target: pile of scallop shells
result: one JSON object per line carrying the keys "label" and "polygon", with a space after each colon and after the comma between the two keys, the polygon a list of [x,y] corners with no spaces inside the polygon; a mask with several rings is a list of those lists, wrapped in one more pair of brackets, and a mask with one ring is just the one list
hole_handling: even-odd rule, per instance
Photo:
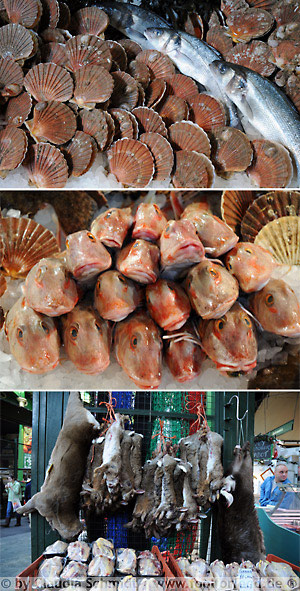
{"label": "pile of scallop shells", "polygon": [[[265,175],[261,173],[259,166],[251,167],[253,152],[258,152],[261,140],[250,141],[244,132],[228,126],[227,114],[222,103],[206,93],[200,92],[194,80],[177,72],[171,59],[156,50],[144,50],[136,43],[128,39],[113,41],[103,36],[110,22],[105,12],[96,7],[84,8],[71,15],[66,3],[56,0],[3,0],[0,14],[3,24],[0,30],[0,100],[4,106],[5,114],[0,123],[0,175],[4,177],[22,163],[28,175],[29,184],[42,188],[60,188],[65,186],[69,176],[79,177],[89,170],[98,152],[106,153],[108,170],[125,186],[143,188],[153,180],[160,182],[170,178],[174,187],[212,187],[216,173],[226,178],[236,172],[246,171],[259,186],[266,186]],[[268,163],[269,178],[268,187],[284,187],[288,185],[292,176],[291,162],[286,150],[276,150],[276,161],[273,167]],[[222,27],[215,25],[210,30],[222,34]],[[262,157],[261,167],[266,166]]]}

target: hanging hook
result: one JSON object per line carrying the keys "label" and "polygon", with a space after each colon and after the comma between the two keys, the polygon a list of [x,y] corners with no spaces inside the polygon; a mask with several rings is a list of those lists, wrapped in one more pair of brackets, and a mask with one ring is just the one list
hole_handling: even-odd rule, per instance
{"label": "hanging hook", "polygon": [[[248,407],[241,418],[240,416],[239,418],[239,404],[240,400],[238,395],[233,395],[230,399],[226,405],[227,406],[229,406],[234,398],[236,399],[236,418],[238,422],[237,425],[237,429],[236,436],[238,443],[239,446],[242,438],[244,442],[244,440],[243,421],[246,416],[248,413]],[[240,429],[239,427],[240,424]]]}

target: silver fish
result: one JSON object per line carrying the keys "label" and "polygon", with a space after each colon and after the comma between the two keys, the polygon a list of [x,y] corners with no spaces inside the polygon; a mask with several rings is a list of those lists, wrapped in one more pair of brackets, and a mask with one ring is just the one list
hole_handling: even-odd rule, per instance
{"label": "silver fish", "polygon": [[235,104],[244,116],[262,135],[265,139],[283,144],[290,152],[293,158],[297,173],[297,182],[300,183],[300,117],[296,110],[282,91],[273,83],[259,74],[245,67],[216,60],[210,66],[211,72],[218,75],[220,84],[227,95]]}

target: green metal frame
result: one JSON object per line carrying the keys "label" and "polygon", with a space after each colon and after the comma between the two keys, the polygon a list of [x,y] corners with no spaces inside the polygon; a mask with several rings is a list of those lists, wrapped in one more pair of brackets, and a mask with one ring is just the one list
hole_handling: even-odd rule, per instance
{"label": "green metal frame", "polygon": [[[62,425],[69,394],[69,392],[33,392],[32,451],[32,494],[38,491],[43,483],[49,459],[60,429]],[[229,399],[238,392],[208,392],[207,397],[207,419],[211,428],[221,434],[224,438],[223,457],[225,471],[231,462],[233,449],[237,442],[236,437],[237,430],[236,407],[236,398],[228,405]],[[32,539],[32,562],[43,552],[44,548],[59,538],[57,532],[53,531],[47,521],[37,513],[33,513],[31,525]],[[239,397],[240,408],[239,412],[241,417],[248,407],[248,413],[244,421],[244,432],[253,448],[254,430],[255,392],[240,392]],[[118,412],[135,416],[141,416],[151,412],[151,418],[174,419],[196,419],[198,416],[185,412],[170,412],[163,410],[126,409],[122,407]],[[211,527],[215,533],[217,525],[217,512],[214,508],[207,519],[201,521],[200,552],[202,558],[206,556]],[[211,561],[220,556],[217,536],[211,535]],[[95,407],[87,406],[95,415],[105,416],[106,412],[105,406]]]}

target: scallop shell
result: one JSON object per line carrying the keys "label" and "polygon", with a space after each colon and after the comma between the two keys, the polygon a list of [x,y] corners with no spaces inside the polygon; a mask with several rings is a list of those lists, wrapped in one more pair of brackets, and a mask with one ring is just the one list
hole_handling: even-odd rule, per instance
{"label": "scallop shell", "polygon": [[153,49],[141,51],[136,57],[136,60],[144,63],[149,67],[150,73],[152,79],[157,78],[166,78],[172,76],[175,72],[175,67],[173,63],[169,57],[163,54],[158,51]]}
{"label": "scallop shell", "polygon": [[42,48],[42,56],[43,62],[51,62],[57,65],[61,66],[65,66],[68,60],[67,55],[66,49],[64,44],[55,42],[51,42],[46,44]]}
{"label": "scallop shell", "polygon": [[55,100],[55,101],[62,102],[69,100],[73,93],[73,83],[70,74],[62,67],[52,63],[41,63],[31,68],[25,77],[24,84],[27,91],[39,102]]}
{"label": "scallop shell", "polygon": [[52,42],[65,44],[67,40],[68,40],[72,37],[71,36],[68,31],[67,31],[60,29],[55,29],[50,28],[43,30],[40,34],[42,39],[45,43],[49,43]]}
{"label": "scallop shell", "polygon": [[53,256],[59,252],[59,248],[56,239],[50,231],[40,224],[28,218],[18,218],[10,217],[0,219],[0,231],[3,238],[5,247],[4,256],[1,264],[5,274],[15,278],[25,278],[33,266],[43,258]]}
{"label": "scallop shell", "polygon": [[250,8],[242,13],[236,12],[231,13],[227,18],[227,25],[232,38],[235,41],[249,41],[252,39],[262,37],[271,30],[274,23],[274,17],[268,12],[264,10],[256,8]]}
{"label": "scallop shell", "polygon": [[105,149],[109,149],[108,148],[112,143],[115,133],[115,126],[114,121],[111,115],[106,111],[104,111],[104,113],[108,127],[108,138],[107,143],[105,147]]}
{"label": "scallop shell", "polygon": [[295,22],[299,22],[300,18],[300,11],[299,2],[295,1],[296,2],[284,3],[277,3],[277,6],[272,10],[272,14],[273,14],[276,20],[277,25],[280,26]]}
{"label": "scallop shell", "polygon": [[116,176],[117,180],[125,185],[133,187],[140,188],[147,186],[152,179],[154,172],[154,164],[152,154],[145,144],[137,140],[128,139],[124,138],[117,141],[112,145],[108,153],[108,160],[110,172]]}
{"label": "scallop shell", "polygon": [[287,94],[295,106],[299,113],[300,113],[300,77],[295,75],[294,72],[288,79],[285,88]]}
{"label": "scallop shell", "polygon": [[227,18],[232,12],[236,12],[240,11],[240,12],[249,8],[249,6],[245,0],[221,0],[221,10],[225,15]]}
{"label": "scallop shell", "polygon": [[71,13],[69,8],[67,4],[66,3],[59,0],[58,2],[59,4],[59,20],[56,27],[60,28],[65,29],[65,30],[70,28],[71,18]]}
{"label": "scallop shell", "polygon": [[138,103],[137,106],[144,106],[145,104],[145,91],[142,85],[137,81],[137,82],[139,93]]}
{"label": "scallop shell", "polygon": [[93,64],[104,67],[106,70],[110,70],[112,63],[112,54],[106,42],[93,35],[86,34],[75,36],[68,40],[65,46],[68,60],[67,67],[70,71],[75,72],[84,66]]}
{"label": "scallop shell", "polygon": [[154,160],[155,167],[155,171],[153,179],[159,181],[163,181],[169,177],[173,168],[174,160],[173,151],[171,146],[167,139],[159,134],[155,133],[145,133],[140,136],[140,141],[147,145],[151,152]]}
{"label": "scallop shell", "polygon": [[228,36],[226,27],[217,26],[213,26],[208,30],[206,38],[206,42],[213,47],[218,51],[224,56],[233,49],[233,43],[232,39]]}
{"label": "scallop shell", "polygon": [[36,26],[39,20],[40,16],[40,9],[38,0],[4,0],[4,4],[10,23],[18,23],[28,28],[32,28]]}
{"label": "scallop shell", "polygon": [[[281,68],[286,68],[287,70],[291,70],[295,68],[299,65],[300,59],[300,43],[295,41],[291,39],[281,40],[276,46],[272,47],[272,51],[270,51],[270,61],[278,67]],[[299,26],[299,33],[300,31],[300,24]]]}
{"label": "scallop shell", "polygon": [[106,117],[105,112],[100,109],[95,109],[89,110],[83,109],[80,114],[80,118],[83,132],[84,132],[94,138],[97,144],[100,151],[105,151],[109,137],[109,128]]}
{"label": "scallop shell", "polygon": [[38,142],[48,142],[58,145],[64,144],[74,136],[77,126],[76,117],[74,113],[66,104],[53,101],[46,103],[37,103],[34,108],[32,120],[26,122],[26,125],[34,139]]}
{"label": "scallop shell", "polygon": [[293,174],[292,162],[287,150],[280,144],[266,140],[252,140],[253,154],[253,160],[251,165],[247,170],[248,175],[250,176],[259,187],[283,188],[288,186]]}
{"label": "scallop shell", "polygon": [[128,111],[124,109],[110,109],[110,114],[112,115],[115,125],[115,132],[114,139],[116,140],[121,138],[136,139],[138,138],[138,124],[136,119],[134,115]]}
{"label": "scallop shell", "polygon": [[232,127],[225,127],[225,128],[215,133],[212,142],[212,161],[217,171],[221,173],[236,172],[240,172],[245,170],[250,166],[253,155],[253,150],[250,141],[244,133],[237,129]]}
{"label": "scallop shell", "polygon": [[[1,298],[4,294],[7,288],[7,282],[5,277],[3,276],[5,275],[0,274],[0,296]],[[0,309],[0,328],[2,328],[3,322],[1,318],[1,307]]]}
{"label": "scallop shell", "polygon": [[251,6],[249,7],[260,8],[268,11],[273,9],[273,7],[275,7],[277,3],[277,0],[248,0],[248,4]]}
{"label": "scallop shell", "polygon": [[167,85],[167,93],[172,94],[178,97],[185,99],[190,95],[194,95],[198,93],[198,88],[196,82],[191,78],[182,74],[175,74],[166,79]]}
{"label": "scallop shell", "polygon": [[214,132],[226,126],[226,115],[225,110],[221,102],[209,95],[204,93],[197,95],[194,100],[190,101],[190,118],[207,132]]}
{"label": "scallop shell", "polygon": [[73,17],[73,24],[76,34],[82,34],[86,33],[98,36],[107,28],[109,23],[109,19],[107,15],[104,11],[99,8],[95,6],[91,6],[78,10]]}
{"label": "scallop shell", "polygon": [[178,121],[187,120],[189,111],[188,106],[186,102],[183,98],[169,94],[157,108],[160,115],[164,121],[167,127]]}
{"label": "scallop shell", "polygon": [[112,76],[108,73],[106,69],[101,66],[95,65],[85,65],[75,72],[75,81],[74,98],[71,100],[76,103],[79,107],[94,108],[96,103],[102,103],[109,99],[111,96],[113,89],[114,82]]}
{"label": "scallop shell", "polygon": [[300,192],[294,191],[273,191],[262,195],[250,204],[243,218],[241,226],[241,230],[244,241],[249,242],[253,242],[258,233],[267,224],[277,218],[289,216],[300,216]]}
{"label": "scallop shell", "polygon": [[136,107],[132,112],[136,118],[138,122],[139,126],[141,132],[149,132],[158,133],[163,136],[167,138],[167,129],[163,120],[161,116],[152,109],[145,107]]}
{"label": "scallop shell", "polygon": [[8,102],[5,117],[5,119],[8,125],[13,125],[17,127],[21,126],[28,117],[32,107],[32,101],[30,96],[26,91],[15,97],[11,98]]}
{"label": "scallop shell", "polygon": [[167,85],[166,81],[162,79],[154,79],[147,88],[146,93],[146,101],[145,103],[147,107],[154,109],[159,103],[165,94],[166,93]]}
{"label": "scallop shell", "polygon": [[177,152],[175,156],[175,171],[172,180],[174,187],[179,188],[208,188],[212,186],[214,181],[214,168],[210,160],[203,154],[192,151],[183,150]]}
{"label": "scallop shell", "polygon": [[256,237],[254,243],[270,251],[275,259],[280,263],[290,265],[300,265],[300,218],[297,216],[287,216],[272,221],[262,228]]}
{"label": "scallop shell", "polygon": [[223,192],[221,200],[221,210],[222,218],[227,224],[236,234],[240,234],[241,224],[244,215],[248,208],[249,204],[253,202],[256,196],[256,191],[234,191],[228,190]]}
{"label": "scallop shell", "polygon": [[42,15],[42,23],[41,25],[42,29],[48,28],[56,28],[59,20],[59,2],[56,0],[41,0],[43,10]]}
{"label": "scallop shell", "polygon": [[264,42],[255,40],[248,43],[239,43],[230,51],[226,53],[226,59],[228,62],[238,64],[254,70],[263,76],[270,76],[275,70],[274,64],[269,61],[272,57],[272,49]]}
{"label": "scallop shell", "polygon": [[62,153],[58,148],[46,143],[38,143],[29,148],[24,164],[27,170],[29,177],[29,183],[39,188],[61,188],[65,186],[68,178],[68,168],[67,163]]}
{"label": "scallop shell", "polygon": [[150,71],[147,65],[141,62],[136,61],[138,60],[132,60],[128,67],[128,71],[130,75],[142,85],[144,89],[147,88],[150,82]]}
{"label": "scallop shell", "polygon": [[187,33],[192,35],[198,38],[198,39],[202,39],[203,37],[204,28],[203,21],[200,15],[196,12],[189,12],[186,19],[184,23],[184,29]]}
{"label": "scallop shell", "polygon": [[176,150],[182,150],[195,151],[204,154],[209,157],[210,155],[211,148],[209,139],[205,131],[196,124],[189,121],[180,121],[182,122],[177,122],[170,126],[168,131],[170,140],[171,143]]}
{"label": "scallop shell", "polygon": [[26,28],[19,24],[9,24],[0,28],[0,53],[1,57],[16,60],[22,60],[28,58],[32,54],[34,47],[33,39],[31,33]]}
{"label": "scallop shell", "polygon": [[113,107],[131,110],[137,105],[139,97],[139,88],[136,80],[129,74],[125,72],[119,71],[117,72],[113,72],[112,75],[114,83],[114,87],[111,98],[111,103]]}
{"label": "scallop shell", "polygon": [[71,175],[77,177],[81,176],[87,172],[93,163],[96,154],[93,143],[93,138],[89,135],[81,131],[77,131],[74,137],[69,144],[63,151],[69,167]]}
{"label": "scallop shell", "polygon": [[134,41],[130,39],[124,38],[126,39],[121,39],[119,42],[124,48],[126,52],[127,56],[128,62],[135,59],[138,54],[142,51],[142,47],[137,43]]}
{"label": "scallop shell", "polygon": [[26,133],[17,127],[10,125],[0,131],[0,171],[9,171],[18,167],[24,159],[28,145]]}
{"label": "scallop shell", "polygon": [[23,87],[24,75],[21,67],[16,62],[11,59],[5,58],[0,58],[0,93],[4,98],[18,95],[21,91]]}
{"label": "scallop shell", "polygon": [[122,45],[118,42],[113,40],[106,40],[105,42],[111,53],[113,65],[113,70],[118,70],[125,71],[127,67],[127,55],[125,50]]}

